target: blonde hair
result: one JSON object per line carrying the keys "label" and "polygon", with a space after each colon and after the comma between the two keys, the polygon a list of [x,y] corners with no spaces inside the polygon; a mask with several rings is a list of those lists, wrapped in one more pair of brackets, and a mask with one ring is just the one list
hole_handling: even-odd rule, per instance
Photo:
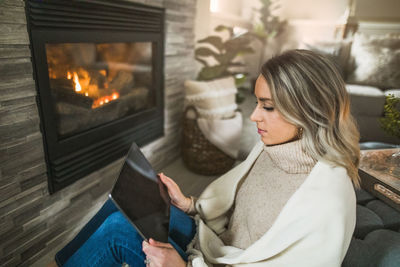
{"label": "blonde hair", "polygon": [[360,179],[358,173],[358,167],[360,156],[359,143],[359,132],[350,111],[350,101],[341,74],[333,63],[322,55],[306,50],[291,50],[272,58],[262,66],[261,71],[269,86],[275,106],[287,121],[302,129],[301,144],[306,153],[318,160],[323,159],[334,164],[345,168],[355,187],[359,187]]}

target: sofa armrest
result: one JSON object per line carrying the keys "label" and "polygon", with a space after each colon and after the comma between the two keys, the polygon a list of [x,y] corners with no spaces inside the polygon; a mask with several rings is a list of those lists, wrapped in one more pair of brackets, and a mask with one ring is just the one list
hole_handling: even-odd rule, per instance
{"label": "sofa armrest", "polygon": [[351,110],[353,115],[358,116],[356,115],[371,116],[380,116],[383,114],[385,99],[385,94],[381,90],[376,87],[360,85],[347,84],[346,88],[350,96],[351,102]]}

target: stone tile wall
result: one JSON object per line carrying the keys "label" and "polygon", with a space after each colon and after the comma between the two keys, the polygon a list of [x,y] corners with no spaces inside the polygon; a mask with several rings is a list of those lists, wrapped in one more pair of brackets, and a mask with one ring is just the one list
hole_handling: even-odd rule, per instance
{"label": "stone tile wall", "polygon": [[[31,55],[23,0],[0,0],[0,266],[38,266],[38,262],[43,262],[43,258],[52,255],[67,243],[74,235],[93,215],[103,203],[121,164],[119,160],[91,174],[57,193],[50,196],[47,187],[47,178],[39,116],[36,101],[36,91],[32,73]],[[173,160],[179,155],[180,123],[183,107],[183,81],[195,77],[193,47],[194,49],[194,21],[196,0],[149,0],[133,1],[166,8],[166,41],[164,70],[165,74],[165,136],[142,148],[144,152],[154,166],[159,169]]]}

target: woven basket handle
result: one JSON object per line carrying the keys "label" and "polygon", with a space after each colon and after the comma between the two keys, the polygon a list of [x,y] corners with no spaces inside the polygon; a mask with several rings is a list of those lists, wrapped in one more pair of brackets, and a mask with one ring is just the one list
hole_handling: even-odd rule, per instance
{"label": "woven basket handle", "polygon": [[195,116],[194,120],[195,119],[196,119],[196,121],[199,116],[199,114],[197,110],[193,105],[188,105],[190,106],[187,106],[184,112],[184,118],[187,118],[187,114],[191,109],[194,112]]}

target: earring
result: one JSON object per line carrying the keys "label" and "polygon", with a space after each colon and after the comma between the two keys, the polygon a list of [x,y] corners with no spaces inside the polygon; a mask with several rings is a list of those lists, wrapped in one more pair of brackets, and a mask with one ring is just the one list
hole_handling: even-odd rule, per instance
{"label": "earring", "polygon": [[303,134],[303,129],[304,128],[300,127],[299,126],[297,135],[298,139],[301,139]]}

